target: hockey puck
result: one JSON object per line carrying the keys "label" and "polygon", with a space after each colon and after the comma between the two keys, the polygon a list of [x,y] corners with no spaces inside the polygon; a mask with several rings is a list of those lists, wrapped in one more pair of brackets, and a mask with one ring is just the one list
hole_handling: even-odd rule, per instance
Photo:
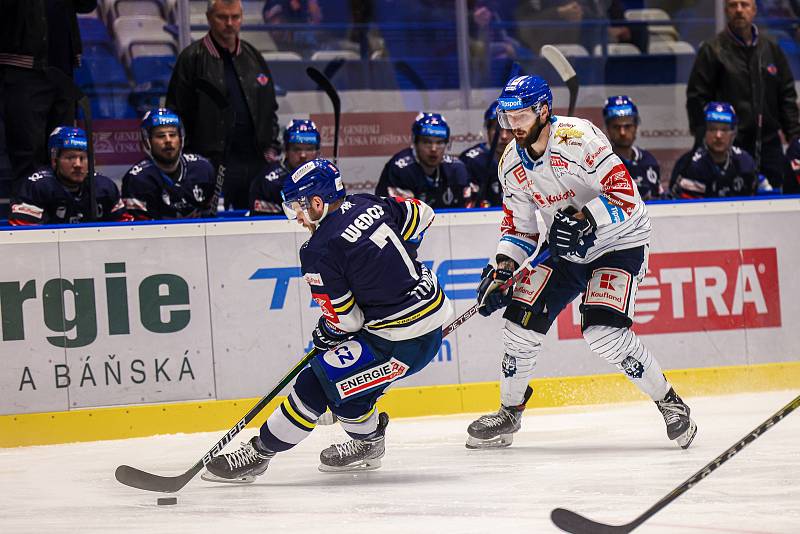
{"label": "hockey puck", "polygon": [[177,503],[177,497],[165,497],[161,498],[157,498],[157,504],[160,505],[176,505]]}

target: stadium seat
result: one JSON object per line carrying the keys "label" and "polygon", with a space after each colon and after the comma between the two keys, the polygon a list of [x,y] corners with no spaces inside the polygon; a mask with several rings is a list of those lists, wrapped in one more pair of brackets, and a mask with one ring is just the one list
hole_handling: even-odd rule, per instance
{"label": "stadium seat", "polygon": [[302,56],[297,53],[289,51],[269,51],[267,52],[262,52],[262,56],[267,62],[274,61],[302,61]]}
{"label": "stadium seat", "polygon": [[168,85],[176,59],[175,55],[167,55],[165,56],[142,56],[133,58],[131,64],[131,71],[136,84],[150,83],[166,87]]}
{"label": "stadium seat", "polygon": [[149,16],[127,16],[114,19],[113,27],[117,49],[124,63],[129,65],[132,57],[147,55],[166,55],[175,54],[177,47],[171,35],[164,30],[165,22],[162,18]]}
{"label": "stadium seat", "polygon": [[690,43],[683,41],[657,41],[649,43],[649,54],[673,54],[677,55],[684,54],[694,54],[695,52],[694,48]]}
{"label": "stadium seat", "polygon": [[[624,12],[625,19],[631,21],[642,22],[655,21],[653,22],[671,21],[669,14],[665,10],[654,8],[647,8],[643,9],[629,9]],[[666,41],[677,41],[681,38],[675,26],[668,24],[648,24],[648,29],[649,37],[651,42]]]}
{"label": "stadium seat", "polygon": [[259,52],[272,51],[276,51],[279,49],[268,31],[259,31],[240,31],[240,38],[254,46]]}
{"label": "stadium seat", "polygon": [[106,43],[110,45],[111,41],[111,38],[105,25],[99,18],[94,17],[86,16],[78,17],[79,29],[83,46],[96,43]]}
{"label": "stadium seat", "polygon": [[[609,43],[607,46],[607,52],[609,56],[641,55],[639,48],[632,44],[628,43]],[[603,48],[602,44],[596,44],[593,50],[593,56],[603,56]]]}
{"label": "stadium seat", "polygon": [[207,0],[193,0],[189,2],[190,12],[190,25],[207,25],[206,13],[207,5]]}
{"label": "stadium seat", "polygon": [[361,60],[360,56],[358,53],[351,50],[321,50],[313,53],[310,59],[313,61],[330,61],[338,59],[351,60]]}
{"label": "stadium seat", "polygon": [[[589,53],[584,46],[576,43],[562,43],[552,45],[559,50],[565,57],[588,57]],[[541,49],[540,54],[541,56]]]}
{"label": "stadium seat", "polygon": [[263,23],[263,18],[262,11],[264,4],[264,0],[243,0],[242,4],[243,6],[243,24],[256,24]]}

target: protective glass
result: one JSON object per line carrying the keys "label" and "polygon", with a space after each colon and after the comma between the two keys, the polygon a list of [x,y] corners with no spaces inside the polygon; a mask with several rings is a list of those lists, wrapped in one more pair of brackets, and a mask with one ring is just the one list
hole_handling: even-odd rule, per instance
{"label": "protective glass", "polygon": [[513,130],[518,129],[527,130],[535,124],[536,120],[536,111],[531,107],[517,110],[498,110],[497,117],[501,128]]}

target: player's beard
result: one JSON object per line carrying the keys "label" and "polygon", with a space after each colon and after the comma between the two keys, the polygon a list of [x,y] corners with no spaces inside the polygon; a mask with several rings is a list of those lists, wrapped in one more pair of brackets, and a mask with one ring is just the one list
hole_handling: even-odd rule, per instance
{"label": "player's beard", "polygon": [[177,168],[181,153],[176,149],[173,157],[167,158],[153,151],[153,158],[160,167],[167,169],[171,171]]}
{"label": "player's beard", "polygon": [[538,114],[537,114],[534,125],[531,127],[531,131],[527,135],[522,143],[523,147],[530,150],[539,137],[542,131],[547,124],[547,120],[541,122]]}

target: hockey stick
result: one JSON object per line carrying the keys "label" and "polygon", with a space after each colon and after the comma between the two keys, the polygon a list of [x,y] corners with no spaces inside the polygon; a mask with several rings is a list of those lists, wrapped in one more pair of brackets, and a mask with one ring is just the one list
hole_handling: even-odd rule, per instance
{"label": "hockey stick", "polygon": [[763,433],[800,406],[800,395],[793,400],[716,458],[709,463],[630,523],[617,526],[596,522],[571,511],[561,508],[554,509],[551,513],[551,518],[555,525],[562,530],[575,534],[618,534],[631,532],[655,514],[699,482],[757,438]]}
{"label": "hockey stick", "polygon": [[71,77],[56,67],[47,67],[45,70],[46,75],[56,86],[60,86],[61,90],[65,92],[72,101],[73,99],[82,112],[84,121],[84,127],[87,137],[87,149],[88,171],[86,180],[89,191],[90,199],[90,212],[88,220],[94,222],[97,218],[97,205],[95,181],[94,179],[95,171],[93,133],[91,106],[88,97],[80,88]]}
{"label": "hockey stick", "polygon": [[[218,208],[219,198],[222,193],[225,177],[226,169],[225,164],[228,154],[228,142],[226,138],[222,159],[219,163],[215,179],[215,184],[209,207],[212,217],[217,216]],[[197,89],[209,97],[219,110],[225,110],[229,105],[229,100],[219,89],[206,79],[199,78],[194,82]],[[181,143],[185,143],[184,139]]]}
{"label": "hockey stick", "polygon": [[306,72],[309,77],[326,93],[332,104],[334,112],[334,140],[333,155],[334,163],[338,164],[338,153],[339,133],[341,109],[341,105],[340,98],[337,91],[327,76],[314,67],[307,67]]}
{"label": "hockey stick", "polygon": [[579,87],[579,81],[575,70],[559,49],[552,45],[544,45],[541,50],[541,54],[551,65],[556,71],[569,90],[569,99],[568,116],[572,116],[576,106]]}
{"label": "hockey stick", "polygon": [[279,392],[293,380],[318,352],[316,348],[312,348],[281,380],[273,389],[248,411],[246,415],[240,420],[197,462],[187,471],[181,475],[169,477],[156,475],[125,465],[119,466],[115,472],[116,479],[123,484],[136,488],[151,491],[173,493],[178,491],[182,488],[193,478],[250,422],[277,396]]}
{"label": "hockey stick", "polygon": [[[499,287],[496,291],[502,291],[506,289],[513,283],[518,282],[528,275],[536,266],[547,260],[550,256],[549,248],[542,251],[535,257],[529,257],[515,272],[513,276]],[[442,329],[442,337],[446,337],[478,312],[479,304],[476,303],[451,323]]]}

